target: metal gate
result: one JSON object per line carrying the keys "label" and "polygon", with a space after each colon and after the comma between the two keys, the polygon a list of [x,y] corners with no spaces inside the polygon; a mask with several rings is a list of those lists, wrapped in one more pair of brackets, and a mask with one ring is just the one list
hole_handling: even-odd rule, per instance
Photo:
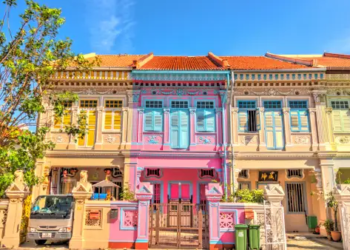
{"label": "metal gate", "polygon": [[284,208],[282,205],[277,207],[275,206],[271,206],[270,203],[265,201],[264,204],[264,230],[265,242],[261,245],[263,245],[263,249],[270,250],[270,249],[277,250],[287,250],[287,243],[286,239],[284,213]]}
{"label": "metal gate", "polygon": [[341,213],[341,227],[342,233],[343,249],[349,249],[350,247],[350,232],[349,228],[350,226],[350,214],[347,213],[347,207],[346,209],[345,205],[341,205],[340,209]]}
{"label": "metal gate", "polygon": [[208,215],[205,205],[198,205],[198,204],[170,202],[166,204],[152,204],[150,207],[149,247],[152,248],[179,248],[177,249],[190,248],[195,249],[208,248],[209,242],[209,235],[208,228],[209,230]]}

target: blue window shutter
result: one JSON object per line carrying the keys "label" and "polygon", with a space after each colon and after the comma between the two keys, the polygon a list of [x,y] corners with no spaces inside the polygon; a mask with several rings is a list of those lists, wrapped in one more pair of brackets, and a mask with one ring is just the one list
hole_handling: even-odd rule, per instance
{"label": "blue window shutter", "polygon": [[180,114],[180,147],[183,148],[187,148],[189,145],[189,116],[187,111],[182,111],[181,109]]}
{"label": "blue window shutter", "polygon": [[153,129],[153,111],[149,110],[145,112],[144,117],[144,131],[152,131]]}
{"label": "blue window shutter", "polygon": [[309,115],[307,110],[300,110],[299,113],[300,130],[300,131],[304,132],[308,132],[309,130]]}
{"label": "blue window shutter", "polygon": [[197,127],[197,131],[205,131],[205,112],[204,110],[198,109],[196,113]]}
{"label": "blue window shutter", "polygon": [[247,111],[239,111],[238,118],[239,131],[243,132],[247,131],[248,127],[248,118]]}
{"label": "blue window shutter", "polygon": [[160,111],[156,110],[158,111],[153,111],[154,119],[154,131],[162,131],[162,111]]}
{"label": "blue window shutter", "polygon": [[207,110],[203,111],[205,112],[205,123],[206,127],[205,131],[211,132],[215,131],[215,110],[210,109],[212,110]]}
{"label": "blue window shutter", "polygon": [[170,134],[171,142],[171,146],[175,148],[180,146],[179,136],[180,132],[179,121],[179,111],[173,111],[171,114],[171,136]]}
{"label": "blue window shutter", "polygon": [[261,128],[261,124],[260,111],[258,108],[256,111],[256,125],[258,132]]}

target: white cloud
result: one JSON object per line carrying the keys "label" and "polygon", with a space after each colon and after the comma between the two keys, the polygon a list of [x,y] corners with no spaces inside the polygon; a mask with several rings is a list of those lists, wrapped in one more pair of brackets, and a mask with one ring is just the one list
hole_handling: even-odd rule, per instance
{"label": "white cloud", "polygon": [[334,40],[329,44],[327,52],[339,53],[350,53],[350,34],[348,37],[344,37],[339,39]]}
{"label": "white cloud", "polygon": [[114,53],[130,53],[133,49],[132,39],[133,37],[133,27],[135,23],[133,17],[133,10],[134,2],[130,0],[91,0],[86,2],[86,20],[89,27],[90,39],[90,44],[93,51],[99,54]]}

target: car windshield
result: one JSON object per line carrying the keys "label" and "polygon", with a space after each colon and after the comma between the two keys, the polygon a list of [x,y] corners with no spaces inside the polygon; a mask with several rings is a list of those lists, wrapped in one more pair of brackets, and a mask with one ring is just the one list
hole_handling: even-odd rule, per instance
{"label": "car windshield", "polygon": [[32,208],[32,213],[37,214],[37,213],[44,214],[70,213],[68,212],[70,212],[73,199],[71,196],[39,196],[36,200]]}

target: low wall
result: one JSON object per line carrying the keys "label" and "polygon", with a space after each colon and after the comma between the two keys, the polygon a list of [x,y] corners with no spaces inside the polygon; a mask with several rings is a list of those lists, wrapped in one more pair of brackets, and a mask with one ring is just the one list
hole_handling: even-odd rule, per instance
{"label": "low wall", "polygon": [[5,228],[7,216],[7,213],[9,201],[8,199],[2,199],[4,200],[0,200],[0,243],[3,238],[5,229]]}
{"label": "low wall", "polygon": [[85,217],[83,230],[84,242],[84,249],[129,248],[134,248],[137,234],[137,226],[138,204],[137,202],[120,201],[101,201],[87,200],[85,206]]}

